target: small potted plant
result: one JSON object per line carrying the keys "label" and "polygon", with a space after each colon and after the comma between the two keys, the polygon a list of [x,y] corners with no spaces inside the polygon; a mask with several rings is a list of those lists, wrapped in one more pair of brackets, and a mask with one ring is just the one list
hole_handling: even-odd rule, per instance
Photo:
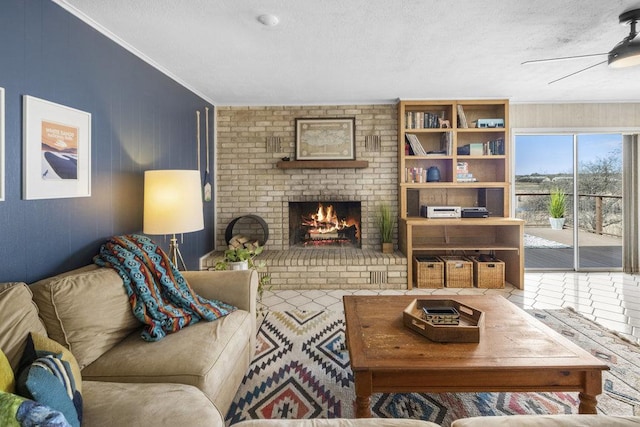
{"label": "small potted plant", "polygon": [[551,191],[549,203],[548,208],[550,217],[549,219],[552,229],[557,230],[562,230],[565,220],[564,216],[566,207],[566,195],[561,189],[557,188]]}
{"label": "small potted plant", "polygon": [[253,264],[253,258],[263,252],[263,246],[259,246],[253,249],[243,247],[224,250],[224,259],[221,261],[223,264],[219,270],[229,269],[230,270],[246,270],[250,268],[250,263]]}
{"label": "small potted plant", "polygon": [[[259,273],[259,270],[266,267],[266,261],[253,259],[264,251],[264,246],[258,246],[252,247],[242,247],[224,250],[224,258],[216,262],[215,266],[215,270],[245,270],[252,269]],[[260,306],[260,312],[263,308],[261,302],[265,291],[271,280],[271,276],[267,274],[259,274],[258,289],[258,296],[257,300]]]}
{"label": "small potted plant", "polygon": [[393,241],[392,243],[393,233],[396,223],[395,219],[392,214],[390,206],[384,203],[379,206],[377,220],[378,227],[380,232],[382,249],[382,253],[393,253]]}

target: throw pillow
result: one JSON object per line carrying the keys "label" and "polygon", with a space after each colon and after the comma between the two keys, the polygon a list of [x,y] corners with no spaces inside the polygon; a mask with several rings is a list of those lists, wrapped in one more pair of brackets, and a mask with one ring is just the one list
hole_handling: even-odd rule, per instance
{"label": "throw pillow", "polygon": [[71,368],[75,385],[78,392],[82,393],[82,381],[80,368],[78,363],[71,351],[57,342],[39,333],[31,332],[30,335],[35,349],[38,354],[45,352],[52,354],[60,354],[62,360],[68,362]]}
{"label": "throw pillow", "polygon": [[63,415],[63,414],[46,406],[17,395],[0,391],[0,425],[4,427],[30,427],[34,426],[45,427],[71,427]]}
{"label": "throw pillow", "polygon": [[27,338],[25,348],[17,374],[16,387],[18,394],[36,401],[61,412],[72,426],[79,427],[82,419],[82,397],[76,388],[73,373],[69,362],[62,360],[62,353],[55,354],[35,348],[31,333]]}
{"label": "throw pillow", "polygon": [[13,371],[7,358],[5,354],[0,350],[0,391],[12,393],[15,391],[15,380]]}

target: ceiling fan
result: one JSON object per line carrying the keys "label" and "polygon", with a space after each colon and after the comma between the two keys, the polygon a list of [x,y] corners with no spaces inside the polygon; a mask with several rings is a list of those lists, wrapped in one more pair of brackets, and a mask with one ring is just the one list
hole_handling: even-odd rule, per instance
{"label": "ceiling fan", "polygon": [[549,82],[551,84],[590,69],[607,62],[610,67],[615,68],[620,68],[640,65],[640,38],[636,29],[636,25],[640,19],[640,9],[634,9],[625,12],[618,16],[620,24],[626,24],[630,25],[630,33],[608,53],[603,53],[580,55],[533,60],[523,62],[522,65],[534,64],[538,63],[576,59],[608,55],[607,59]]}

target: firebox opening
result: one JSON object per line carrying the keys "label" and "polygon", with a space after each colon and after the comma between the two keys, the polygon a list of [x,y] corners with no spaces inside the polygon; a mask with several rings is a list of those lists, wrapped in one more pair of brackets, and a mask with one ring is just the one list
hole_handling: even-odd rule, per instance
{"label": "firebox opening", "polygon": [[324,201],[320,202],[289,202],[290,247],[324,248],[343,247],[361,248],[361,202],[355,201]]}

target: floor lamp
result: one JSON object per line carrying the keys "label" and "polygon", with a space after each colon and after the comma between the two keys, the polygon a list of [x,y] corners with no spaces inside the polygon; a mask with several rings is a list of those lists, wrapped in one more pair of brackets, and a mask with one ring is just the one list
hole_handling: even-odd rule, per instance
{"label": "floor lamp", "polygon": [[169,258],[178,269],[187,269],[179,249],[176,234],[180,234],[202,230],[204,226],[203,209],[200,174],[197,170],[151,170],[144,173],[144,204],[143,233],[153,235],[171,235],[169,250]]}

